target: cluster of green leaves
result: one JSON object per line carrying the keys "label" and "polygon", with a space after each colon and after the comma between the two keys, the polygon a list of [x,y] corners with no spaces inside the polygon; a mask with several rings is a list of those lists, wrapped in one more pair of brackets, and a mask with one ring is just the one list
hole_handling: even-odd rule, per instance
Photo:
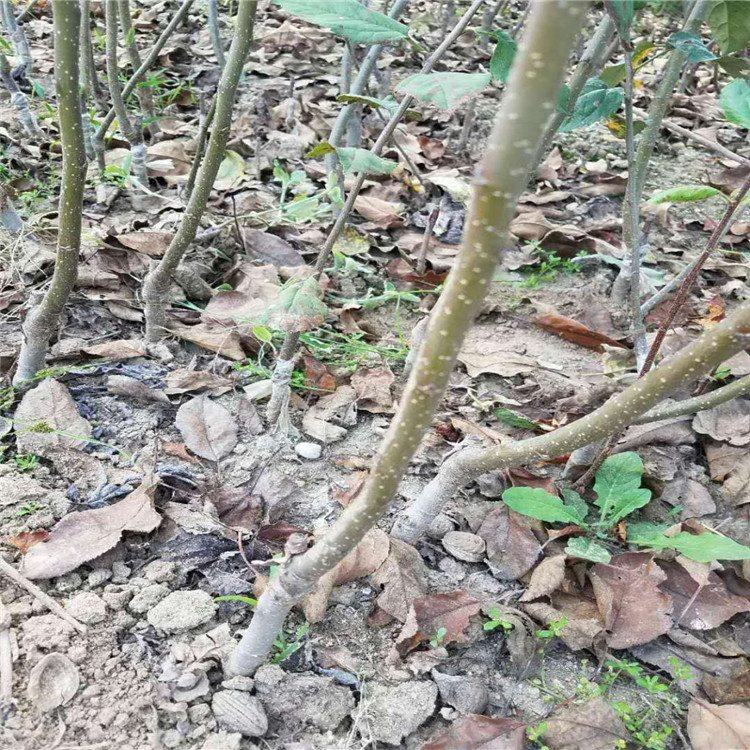
{"label": "cluster of green leaves", "polygon": [[[344,173],[389,174],[398,166],[397,162],[380,157],[368,149],[345,147],[336,147],[325,141],[316,145],[306,156],[312,158],[323,156],[330,153],[336,153]],[[347,97],[351,99],[355,97]]]}
{"label": "cluster of green leaves", "polygon": [[[514,511],[549,523],[563,523],[577,526],[586,531],[586,535],[572,538],[566,546],[566,552],[576,557],[597,562],[610,562],[611,552],[598,540],[613,541],[607,532],[621,520],[648,504],[651,499],[651,490],[640,487],[644,468],[640,456],[634,452],[624,452],[607,458],[597,472],[594,487],[597,498],[594,503],[600,509],[599,518],[595,521],[586,520],[591,510],[585,500],[576,492],[570,489],[562,489],[562,499],[540,488],[514,487],[503,492],[502,500]],[[628,524],[628,542],[653,549],[674,549],[692,560],[703,562],[750,559],[750,548],[718,534],[707,532],[697,535],[685,531],[668,536],[664,533],[668,527],[644,522]]]}

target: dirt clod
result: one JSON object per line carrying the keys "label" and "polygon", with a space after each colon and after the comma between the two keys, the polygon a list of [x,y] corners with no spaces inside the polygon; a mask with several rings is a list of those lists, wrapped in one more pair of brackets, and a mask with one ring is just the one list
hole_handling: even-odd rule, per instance
{"label": "dirt clod", "polygon": [[433,714],[438,693],[437,687],[433,682],[421,681],[410,681],[393,687],[385,685],[376,685],[370,689],[367,709],[368,725],[374,739],[393,745],[398,745],[404,737],[409,736]]}
{"label": "dirt clod", "polygon": [[210,595],[202,591],[192,590],[194,591],[177,591],[170,594],[158,604],[148,611],[147,618],[149,623],[155,627],[166,632],[174,633],[187,631],[209,622],[216,612],[217,606]]}

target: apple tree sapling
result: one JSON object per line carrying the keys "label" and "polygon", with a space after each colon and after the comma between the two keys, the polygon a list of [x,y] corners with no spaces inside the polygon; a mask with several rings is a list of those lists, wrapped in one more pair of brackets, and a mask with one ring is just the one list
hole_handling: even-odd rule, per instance
{"label": "apple tree sapling", "polygon": [[81,17],[79,3],[66,0],[53,0],[55,65],[57,105],[62,146],[63,170],[59,203],[59,226],[55,267],[51,281],[39,305],[29,312],[23,325],[23,341],[14,379],[16,384],[31,380],[44,365],[50,338],[58,324],[60,315],[76,282],[81,233],[83,195],[87,162],[84,142],[79,93],[79,28]]}
{"label": "apple tree sapling", "polygon": [[534,8],[477,175],[462,248],[444,290],[432,314],[425,339],[388,432],[378,452],[376,463],[360,495],[311,549],[293,558],[271,582],[259,600],[253,620],[227,664],[230,672],[250,675],[264,662],[290,608],[310,591],[316,581],[352,551],[385,511],[440,402],[465,334],[469,330],[508,238],[509,228],[518,198],[527,184],[532,157],[554,106],[570,50],[583,22],[588,3],[572,0],[534,1]]}

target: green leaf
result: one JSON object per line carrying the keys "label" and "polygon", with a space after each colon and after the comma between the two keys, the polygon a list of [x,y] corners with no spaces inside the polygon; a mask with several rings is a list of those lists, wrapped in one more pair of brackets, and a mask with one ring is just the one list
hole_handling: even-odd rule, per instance
{"label": "green leaf", "polygon": [[474,74],[445,72],[439,73],[414,74],[403,81],[395,88],[399,93],[408,94],[420,101],[434,103],[439,107],[448,109],[453,107],[464,98],[485,88],[491,82],[491,75],[483,73]]}
{"label": "green leaf", "polygon": [[638,522],[636,523],[628,523],[627,528],[627,542],[641,546],[650,547],[657,549],[662,549],[667,548],[666,539],[663,532],[670,527],[667,525],[660,525],[647,522]]}
{"label": "green leaf", "polygon": [[517,44],[507,33],[501,30],[495,30],[489,35],[496,39],[497,43],[490,62],[490,71],[492,78],[505,82],[507,79],[515,57],[517,49]]}
{"label": "green leaf", "polygon": [[391,109],[394,103],[398,106],[396,100],[381,99],[360,95],[342,94],[337,97],[337,101],[343,103],[359,103],[367,105],[374,109],[383,108]]}
{"label": "green leaf", "polygon": [[710,52],[696,33],[684,31],[680,31],[672,34],[667,40],[667,44],[672,47],[680,50],[686,54],[686,61],[692,64],[696,64],[701,62],[715,60],[717,56]]}
{"label": "green leaf", "polygon": [[750,72],[750,63],[746,60],[744,58],[732,55],[729,55],[718,58],[716,62],[724,71],[734,78],[747,77]]}
{"label": "green leaf", "polygon": [[601,510],[601,520],[613,525],[625,516],[648,503],[651,498],[651,490],[640,488],[643,471],[643,462],[636,452],[624,452],[607,458],[596,474],[594,489],[597,494],[596,504]]}
{"label": "green leaf", "polygon": [[539,430],[539,426],[526,418],[524,416],[505,408],[501,408],[494,411],[494,413],[498,418],[510,426],[537,431]]}
{"label": "green leaf", "polygon": [[561,500],[540,488],[522,487],[513,487],[505,491],[502,496],[502,500],[513,510],[523,515],[529,516],[543,521],[581,524],[582,520],[571,508],[563,504]]}
{"label": "green leaf", "polygon": [[712,32],[713,38],[719,46],[723,54],[742,50],[750,45],[750,4],[741,0],[715,0],[708,13],[707,20]]}
{"label": "green leaf", "polygon": [[[625,63],[621,63],[614,65],[608,66],[602,70],[598,77],[603,81],[610,87],[614,87],[626,80],[627,73]],[[645,39],[635,46],[632,56],[632,63],[635,70],[641,65],[655,47],[653,43]]]}
{"label": "green leaf", "polygon": [[750,83],[743,79],[736,79],[723,88],[720,98],[720,102],[725,115],[728,120],[744,128],[750,128]]}
{"label": "green leaf", "polygon": [[274,329],[279,330],[298,332],[311,330],[321,325],[327,313],[327,308],[320,298],[321,291],[317,281],[312,277],[302,281],[292,280],[283,286],[275,304],[270,307],[263,317],[262,322]]}
{"label": "green leaf", "polygon": [[239,183],[245,177],[245,165],[243,157],[231,150],[226,150],[213,186],[215,190],[221,191],[230,189]]}
{"label": "green leaf", "polygon": [[566,84],[562,84],[558,91],[558,98],[556,107],[558,112],[566,114],[570,114],[569,110],[571,93],[570,89]]}
{"label": "green leaf", "polygon": [[630,38],[629,30],[635,14],[635,5],[634,0],[611,0],[614,11],[617,18],[617,25],[620,35],[626,40]]}
{"label": "green leaf", "polygon": [[598,78],[591,78],[585,84],[574,106],[573,111],[570,115],[561,125],[559,131],[566,132],[589,125],[603,118],[613,115],[620,107],[624,99],[624,91],[620,88],[608,88],[605,82]]}
{"label": "green leaf", "polygon": [[712,187],[704,185],[681,185],[669,189],[656,192],[647,202],[650,204],[656,204],[676,202],[685,202],[703,200],[721,194],[720,191]]}
{"label": "green leaf", "polygon": [[686,532],[681,532],[671,537],[664,537],[668,542],[667,546],[676,550],[687,557],[698,562],[706,563],[718,560],[739,560],[750,559],[750,547],[742,545],[729,538],[708,532],[697,535]]}
{"label": "green leaf", "polygon": [[134,43],[135,39],[135,30],[132,26],[128,31],[125,38],[124,42],[124,46],[129,47]]}
{"label": "green leaf", "polygon": [[611,560],[611,555],[607,549],[602,545],[586,537],[575,537],[570,539],[565,548],[566,554],[595,562],[609,563]]}
{"label": "green leaf", "polygon": [[257,600],[253,598],[239,595],[226,595],[222,596],[216,597],[215,596],[214,601],[218,602],[225,601],[237,601],[242,602],[252,607],[257,606]]}
{"label": "green leaf", "polygon": [[586,517],[589,511],[588,503],[575,491],[571,489],[562,489],[561,492],[566,506],[570,507],[573,511],[581,520],[585,520]]}
{"label": "green leaf", "polygon": [[305,154],[305,158],[315,158],[332,153],[336,151],[336,147],[326,141],[322,141],[314,146],[309,152]]}
{"label": "green leaf", "polygon": [[370,174],[389,174],[398,166],[397,162],[385,159],[373,154],[370,150],[358,148],[347,148],[339,147],[337,152],[342,168],[345,173],[358,172],[362,172]]}
{"label": "green leaf", "polygon": [[398,41],[408,38],[409,28],[379,12],[368,9],[355,0],[276,0],[277,4],[286,11],[310,23],[330,28],[333,33],[344,37],[354,43],[372,44]]}

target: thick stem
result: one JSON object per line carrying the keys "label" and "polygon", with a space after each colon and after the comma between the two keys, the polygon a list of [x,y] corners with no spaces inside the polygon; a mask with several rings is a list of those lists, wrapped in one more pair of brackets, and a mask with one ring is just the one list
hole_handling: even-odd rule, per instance
{"label": "thick stem", "polygon": [[[132,68],[134,72],[140,68],[143,63],[134,35],[129,0],[118,0],[118,10],[125,45]],[[155,112],[152,88],[148,87],[139,87],[137,95],[142,112],[149,121],[148,128],[152,136],[157,135],[160,131]]]}
{"label": "thick stem", "polygon": [[742,201],[750,189],[750,176],[749,174],[744,183],[727,207],[721,220],[712,233],[706,247],[695,263],[691,265],[690,271],[680,286],[667,316],[662,322],[649,351],[644,364],[640,371],[641,375],[649,370],[653,364],[660,348],[679,311],[684,304],[705,262],[719,244]]}
{"label": "thick stem", "polygon": [[287,332],[277,359],[272,378],[272,394],[265,414],[269,424],[276,424],[280,416],[288,407],[290,392],[290,384],[296,350],[300,339],[300,332]]}
{"label": "thick stem", "polygon": [[[151,49],[140,67],[135,71],[122,91],[122,96],[125,101],[154,63],[163,48],[175,30],[185,18],[194,0],[185,0],[180,7]],[[113,106],[102,121],[94,137],[94,141],[103,143],[105,135],[117,116]]]}
{"label": "thick stem", "polygon": [[148,340],[154,342],[160,340],[167,332],[168,304],[167,293],[172,275],[195,237],[222,160],[231,129],[234,101],[237,89],[252,41],[255,16],[257,5],[256,0],[243,0],[238,6],[235,32],[226,63],[217,88],[214,122],[206,153],[199,170],[195,185],[179,228],[158,266],[146,276],[143,286],[143,296],[145,303],[146,333]]}
{"label": "thick stem", "polygon": [[29,107],[28,100],[24,93],[21,92],[15,80],[12,75],[11,66],[6,56],[0,51],[0,79],[8,90],[11,96],[11,101],[17,113],[20,121],[27,135],[34,140],[42,140],[44,137],[44,133],[39,127],[35,118]]}
{"label": "thick stem", "polygon": [[106,111],[106,104],[103,89],[97,72],[93,48],[93,43],[91,31],[91,0],[80,0],[82,18],[81,25],[81,52],[81,75],[82,83],[86,89],[93,97],[99,111]]}
{"label": "thick stem", "polygon": [[10,38],[23,64],[27,78],[32,76],[33,60],[28,42],[23,25],[19,25],[14,13],[10,0],[0,0],[2,14],[5,27]]}
{"label": "thick stem", "polygon": [[79,98],[79,38],[80,10],[78,3],[67,0],[53,0],[55,65],[57,102],[63,162],[63,170],[59,203],[59,224],[56,263],[49,287],[38,307],[29,312],[23,327],[24,338],[14,379],[15,385],[29,380],[43,367],[50,336],[57,327],[60,315],[76,282],[81,233],[83,195],[87,162],[84,141]]}
{"label": "thick stem", "polygon": [[205,146],[208,136],[208,132],[212,125],[216,110],[216,97],[213,96],[209,110],[202,119],[196,144],[196,151],[191,166],[185,189],[186,198],[189,200],[193,190],[197,176],[199,167],[202,162]]}
{"label": "thick stem", "polygon": [[[466,450],[455,455],[445,462],[436,476],[398,520],[391,534],[411,543],[417,540],[440,511],[444,503],[459,489],[488,471],[511,468],[533,461],[548,461],[621,431],[682,385],[717,366],[747,345],[747,337],[750,332],[750,303],[744,303],[731,317],[704,333],[700,338],[582,419],[541,436],[489,449]],[[654,421],[653,413],[648,415],[648,421]]]}
{"label": "thick stem", "polygon": [[[370,476],[359,496],[310,550],[292,560],[286,570],[277,576],[275,585],[294,602],[310,590],[316,580],[330,570],[352,550],[385,511],[442,398],[462,342],[473,321],[503,251],[508,245],[508,232],[517,201],[527,182],[533,154],[550,113],[553,109],[569,52],[581,27],[587,3],[554,0],[537,2],[510,77],[510,81],[477,175],[461,252],[431,317],[426,337]],[[230,660],[230,670],[249,675],[264,661],[270,644],[264,636],[279,620],[284,608],[262,595],[263,616],[259,609]]]}
{"label": "thick stem", "polygon": [[217,60],[219,67],[223,69],[226,63],[219,24],[219,17],[218,0],[207,0],[207,8],[208,26],[212,44]]}
{"label": "thick stem", "polygon": [[0,223],[8,231],[12,234],[19,234],[23,229],[24,224],[22,219],[16,211],[4,186],[0,185]]}
{"label": "thick stem", "polygon": [[119,79],[119,70],[117,58],[118,46],[118,0],[106,0],[106,65],[110,94],[121,132],[130,145],[133,172],[137,180],[142,184],[148,186],[148,180],[146,164],[146,149],[140,124],[131,122],[128,114]]}

